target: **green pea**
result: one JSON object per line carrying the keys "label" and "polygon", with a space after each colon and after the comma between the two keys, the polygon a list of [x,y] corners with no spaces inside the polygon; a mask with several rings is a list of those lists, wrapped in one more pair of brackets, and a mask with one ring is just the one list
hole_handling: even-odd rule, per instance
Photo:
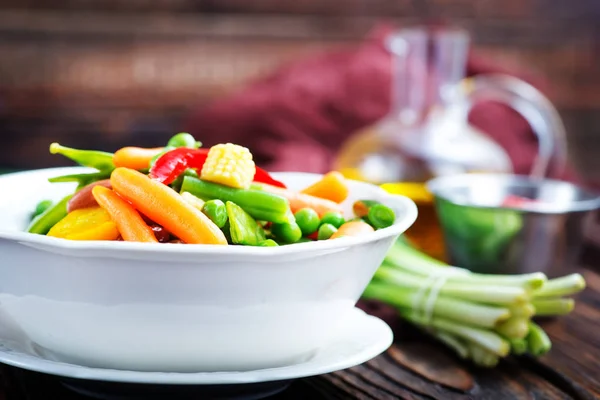
{"label": "green pea", "polygon": [[300,228],[303,235],[308,235],[315,232],[319,228],[320,220],[318,214],[313,209],[309,208],[303,208],[295,213],[295,218],[296,222]]}
{"label": "green pea", "polygon": [[308,238],[303,237],[299,239],[296,243],[303,243],[312,242],[314,241]]}
{"label": "green pea", "polygon": [[202,211],[206,216],[220,228],[224,227],[228,219],[227,210],[225,204],[220,200],[216,199],[207,201],[204,205]]}
{"label": "green pea", "polygon": [[278,224],[273,224],[271,230],[272,233],[279,241],[287,243],[294,243],[298,241],[302,236],[302,232],[300,228],[297,223],[282,223]]}
{"label": "green pea", "polygon": [[378,201],[370,200],[357,200],[353,205],[353,211],[356,216],[361,218],[367,216],[370,208],[375,205],[380,204]]}
{"label": "green pea", "polygon": [[392,225],[395,221],[395,215],[394,211],[390,208],[382,204],[377,204],[369,208],[368,215],[367,214],[368,222],[376,229],[381,229],[386,228]]}
{"label": "green pea", "polygon": [[258,245],[258,246],[265,247],[271,247],[280,246],[274,240],[270,239],[268,239],[261,241]]}
{"label": "green pea", "polygon": [[175,135],[167,142],[167,147],[172,147],[177,148],[181,147],[190,148],[198,148],[200,143],[196,141],[192,135],[188,133],[183,132]]}
{"label": "green pea", "polygon": [[331,211],[324,214],[321,220],[321,225],[325,224],[329,224],[335,227],[336,228],[338,228],[346,222],[343,215],[340,213],[332,211]]}
{"label": "green pea", "polygon": [[32,215],[31,214],[31,219],[35,218],[43,213],[53,205],[53,202],[50,200],[43,200],[38,203]]}
{"label": "green pea", "polygon": [[320,225],[318,232],[318,240],[326,240],[330,238],[336,231],[337,233],[337,229],[334,225],[327,223]]}

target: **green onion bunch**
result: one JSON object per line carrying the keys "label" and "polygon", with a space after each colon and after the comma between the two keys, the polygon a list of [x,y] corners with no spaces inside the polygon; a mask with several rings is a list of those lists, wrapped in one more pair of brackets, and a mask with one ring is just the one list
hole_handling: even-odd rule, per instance
{"label": "green onion bunch", "polygon": [[544,330],[532,320],[537,316],[557,316],[569,313],[574,308],[574,300],[568,297],[582,290],[586,286],[583,277],[577,273],[549,280],[542,272],[517,275],[493,275],[474,273],[468,270],[448,265],[425,254],[408,244],[405,239],[400,238],[392,247],[364,293],[363,298],[377,300],[395,307],[402,318],[425,330],[451,348],[462,358],[469,359],[479,366],[492,367],[509,354],[528,354],[539,356],[551,350],[551,342]]}

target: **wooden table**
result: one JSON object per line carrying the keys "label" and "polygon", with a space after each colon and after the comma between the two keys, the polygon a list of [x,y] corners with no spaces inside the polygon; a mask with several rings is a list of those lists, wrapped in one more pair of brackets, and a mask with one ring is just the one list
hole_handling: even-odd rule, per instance
{"label": "wooden table", "polygon": [[[526,357],[510,358],[504,361],[495,369],[478,369],[466,362],[461,361],[445,348],[406,324],[386,316],[396,333],[396,343],[384,354],[360,366],[329,374],[295,381],[286,391],[269,400],[298,400],[353,399],[368,400],[405,399],[591,399],[600,398],[600,274],[596,267],[600,266],[600,250],[588,249],[584,255],[581,267],[574,269],[584,275],[588,285],[585,291],[578,296],[575,310],[568,316],[540,322],[551,338],[554,345],[550,353],[538,360]],[[5,366],[2,369],[2,383],[0,399],[35,400],[79,400],[89,398],[73,393],[65,388],[53,377]],[[203,397],[191,396],[195,399]]]}

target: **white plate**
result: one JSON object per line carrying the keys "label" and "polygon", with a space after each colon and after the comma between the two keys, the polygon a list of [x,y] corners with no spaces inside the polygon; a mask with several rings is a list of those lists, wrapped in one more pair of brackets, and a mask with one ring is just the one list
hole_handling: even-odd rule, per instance
{"label": "white plate", "polygon": [[142,372],[93,368],[60,362],[44,358],[34,350],[24,350],[28,347],[9,341],[0,341],[0,362],[25,369],[70,378],[100,381],[128,383],[182,385],[216,385],[243,384],[287,380],[323,374],[351,367],[370,360],[385,351],[392,343],[393,333],[386,323],[355,308],[336,336],[335,342],[323,347],[311,358],[304,362],[283,367],[239,372],[166,373],[160,372]]}

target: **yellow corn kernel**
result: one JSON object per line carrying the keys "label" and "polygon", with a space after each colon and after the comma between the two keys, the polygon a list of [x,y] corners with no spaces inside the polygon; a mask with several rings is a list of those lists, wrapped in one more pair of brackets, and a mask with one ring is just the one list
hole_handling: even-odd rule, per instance
{"label": "yellow corn kernel", "polygon": [[216,145],[210,148],[207,158],[201,171],[201,179],[221,184],[232,187],[245,189],[249,187],[253,180],[256,170],[252,155],[248,149],[242,146],[228,143]]}

